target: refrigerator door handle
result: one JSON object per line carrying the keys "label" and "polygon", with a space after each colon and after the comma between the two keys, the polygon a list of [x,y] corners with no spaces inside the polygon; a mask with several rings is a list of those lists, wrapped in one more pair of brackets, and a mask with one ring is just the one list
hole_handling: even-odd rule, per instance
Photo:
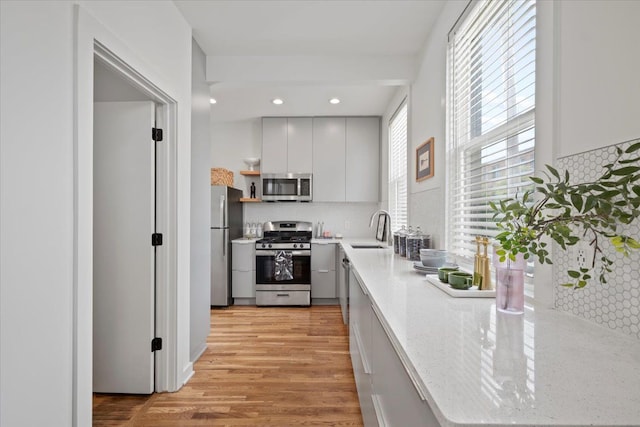
{"label": "refrigerator door handle", "polygon": [[221,195],[220,198],[219,208],[220,212],[220,225],[219,223],[220,228],[222,228],[226,227],[226,200],[224,195]]}
{"label": "refrigerator door handle", "polygon": [[222,251],[223,257],[226,257],[227,241],[227,236],[228,230],[222,230],[222,237],[223,235],[222,242]]}

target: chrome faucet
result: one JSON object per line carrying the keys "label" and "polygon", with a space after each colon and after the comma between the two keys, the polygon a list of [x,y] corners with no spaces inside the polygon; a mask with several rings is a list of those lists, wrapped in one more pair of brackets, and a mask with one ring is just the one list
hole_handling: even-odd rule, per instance
{"label": "chrome faucet", "polygon": [[391,233],[391,217],[389,213],[385,210],[380,209],[375,212],[371,215],[370,222],[370,228],[374,227],[374,221],[376,216],[383,215],[387,217],[385,224],[385,231],[388,245],[393,245],[393,239]]}

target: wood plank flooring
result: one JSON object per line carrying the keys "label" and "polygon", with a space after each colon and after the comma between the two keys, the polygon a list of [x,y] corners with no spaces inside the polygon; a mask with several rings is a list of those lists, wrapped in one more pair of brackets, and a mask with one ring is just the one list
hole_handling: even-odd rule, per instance
{"label": "wood plank flooring", "polygon": [[177,393],[160,393],[149,396],[94,395],[93,416],[94,426],[340,426],[363,426],[348,348],[348,331],[342,320],[339,306],[314,306],[309,308],[287,307],[280,308],[235,306],[222,310],[211,310],[211,333],[208,338],[206,351],[195,365],[195,376]]}

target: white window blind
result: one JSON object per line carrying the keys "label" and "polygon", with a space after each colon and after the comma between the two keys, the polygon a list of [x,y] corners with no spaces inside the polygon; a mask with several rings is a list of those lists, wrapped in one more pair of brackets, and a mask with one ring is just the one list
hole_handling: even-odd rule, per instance
{"label": "white window blind", "polygon": [[389,173],[388,182],[389,212],[391,216],[391,230],[394,232],[407,224],[407,103],[403,102],[391,119],[389,123]]}
{"label": "white window blind", "polygon": [[535,125],[534,121],[535,89],[536,0],[515,0],[509,1],[479,1],[472,3],[449,35],[448,58],[448,129],[447,162],[448,169],[447,248],[456,254],[459,263],[472,264],[476,248],[474,241],[476,235],[496,236],[497,232],[488,201],[496,201],[522,193],[532,185],[527,177],[534,174]]}

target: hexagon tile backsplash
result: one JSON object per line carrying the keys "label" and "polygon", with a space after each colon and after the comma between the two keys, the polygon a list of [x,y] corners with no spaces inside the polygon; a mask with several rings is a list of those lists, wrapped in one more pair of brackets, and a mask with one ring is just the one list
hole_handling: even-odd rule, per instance
{"label": "hexagon tile backsplash", "polygon": [[[558,310],[569,312],[602,325],[640,339],[640,252],[634,252],[628,257],[615,252],[609,242],[604,242],[603,249],[614,262],[613,271],[607,277],[608,283],[601,285],[596,278],[590,280],[585,288],[576,290],[555,286],[555,305]],[[556,162],[557,170],[569,170],[572,183],[584,182],[598,178],[602,172],[602,166],[615,160],[617,147],[625,149],[637,140],[611,146],[561,158]],[[562,283],[567,281],[566,269],[575,268],[573,251],[571,247],[566,252],[554,244],[554,263],[553,268],[554,284]],[[633,236],[640,237],[640,224],[636,221],[623,231]]]}

